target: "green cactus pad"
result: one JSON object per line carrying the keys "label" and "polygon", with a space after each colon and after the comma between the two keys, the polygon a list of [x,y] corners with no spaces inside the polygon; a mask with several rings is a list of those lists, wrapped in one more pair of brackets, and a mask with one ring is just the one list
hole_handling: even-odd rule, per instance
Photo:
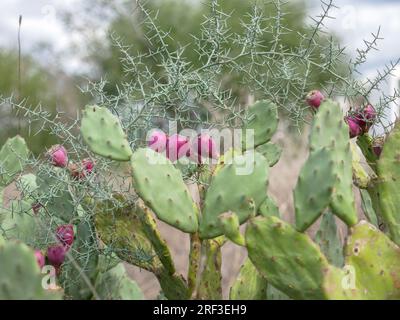
{"label": "green cactus pad", "polygon": [[250,260],[247,258],[243,264],[240,269],[239,274],[231,288],[229,296],[230,300],[263,300],[266,298],[267,282],[263,276],[261,276]]}
{"label": "green cactus pad", "polygon": [[97,293],[102,300],[142,300],[144,297],[138,285],[129,277],[123,264],[124,263],[120,263],[114,267],[106,272],[101,274],[97,277],[95,286]]}
{"label": "green cactus pad", "polygon": [[376,163],[378,159],[373,150],[373,141],[372,137],[367,134],[364,134],[357,137],[357,144],[361,150],[366,160],[373,170],[376,170]]}
{"label": "green cactus pad", "polygon": [[250,220],[247,227],[245,236],[249,257],[252,262],[259,272],[267,279],[268,283],[294,299],[324,299],[324,293],[322,289],[323,277],[323,272],[328,266],[328,261],[321,252],[318,246],[305,234],[299,232],[285,222],[276,217],[263,217],[259,216]]}
{"label": "green cactus pad", "polygon": [[81,132],[85,141],[93,152],[101,156],[118,161],[129,161],[132,154],[132,151],[120,123],[119,119],[107,109],[103,107],[93,106],[88,106],[84,109],[81,124]]}
{"label": "green cactus pad", "polygon": [[203,300],[222,300],[222,284],[221,267],[222,263],[221,246],[223,242],[221,238],[214,239],[208,240],[204,242],[205,250],[205,259],[204,268],[201,274],[200,279],[199,286],[197,290],[197,298]]}
{"label": "green cactus pad", "polygon": [[[248,112],[248,118],[246,123],[244,124],[243,129],[242,145],[244,150],[247,149],[247,150],[252,149],[269,141],[275,132],[277,128],[279,119],[278,118],[277,110],[277,106],[271,102],[264,100],[257,102],[253,105],[249,107]],[[246,144],[246,130],[254,130],[254,145],[248,146]]]}
{"label": "green cactus pad", "polygon": [[221,214],[219,217],[220,225],[223,231],[225,236],[233,242],[237,244],[237,245],[244,246],[245,243],[244,238],[241,234],[239,228],[240,226],[238,218],[236,214],[232,212],[228,212]]}
{"label": "green cactus pad", "polygon": [[[230,211],[235,212],[239,219],[239,223],[243,223],[252,215],[256,212],[258,208],[265,199],[268,182],[269,165],[266,159],[260,154],[256,152],[247,152],[242,155],[236,156],[234,162],[230,164],[225,164],[223,168],[213,177],[211,184],[207,191],[204,203],[204,208],[202,218],[200,225],[200,237],[204,239],[211,238],[224,234],[218,222],[218,216],[223,213]],[[243,168],[243,162],[249,171],[244,174],[238,174]],[[251,168],[247,166],[251,163]]]}
{"label": "green cactus pad", "polygon": [[364,168],[361,161],[361,158],[358,152],[357,148],[355,144],[351,143],[352,159],[353,180],[356,186],[361,189],[365,189],[369,186],[371,178],[370,177]]}
{"label": "green cactus pad", "polygon": [[280,217],[280,214],[279,209],[276,203],[276,200],[270,195],[268,195],[266,199],[263,201],[258,210],[258,213],[263,216],[273,216]]}
{"label": "green cactus pad", "polygon": [[382,218],[387,225],[392,239],[395,242],[400,245],[400,176],[400,123],[398,122],[395,127],[386,140],[383,150],[377,165],[378,177],[377,188]]}
{"label": "green cactus pad", "polygon": [[294,193],[294,201],[296,220],[296,226],[299,231],[304,231],[314,223],[331,201],[333,189],[336,182],[336,178],[334,174],[334,161],[332,160],[331,153],[324,148],[321,148],[311,154],[301,170]]}
{"label": "green cactus pad", "polygon": [[344,262],[343,247],[339,238],[338,232],[334,215],[330,211],[323,213],[320,226],[315,238],[315,242],[320,246],[321,250],[325,255],[330,263],[338,267],[342,267]]}
{"label": "green cactus pad", "polygon": [[9,138],[2,147],[0,151],[0,185],[5,186],[9,184],[14,178],[16,174],[22,171],[28,159],[29,151],[24,139],[18,135],[13,138]]}
{"label": "green cactus pad", "polygon": [[325,279],[324,286],[328,299],[354,299],[381,300],[400,299],[400,248],[385,235],[372,225],[363,220],[351,229],[349,238],[346,247],[346,255],[345,268],[342,270],[334,268],[329,268]]}
{"label": "green cactus pad", "polygon": [[149,271],[154,272],[163,267],[153,247],[151,242],[147,237],[141,221],[134,211],[132,206],[120,202],[119,196],[117,201],[110,200],[97,203],[94,210],[95,214],[95,223],[97,232],[100,239],[110,248],[114,251],[119,258],[132,264]]}
{"label": "green cactus pad", "polygon": [[312,126],[310,138],[310,150],[312,153],[324,147],[331,152],[331,156],[335,163],[334,168],[336,179],[332,200],[330,204],[335,215],[342,219],[347,225],[352,226],[358,222],[353,191],[352,188],[353,184],[352,177],[352,158],[349,137],[348,128],[343,119],[343,115],[339,104],[335,103],[330,100],[327,100],[322,103],[317,112]]}
{"label": "green cactus pad", "polygon": [[369,222],[375,226],[375,227],[379,227],[379,225],[376,213],[374,209],[371,197],[368,191],[366,190],[360,189],[361,200],[361,204],[364,214]]}
{"label": "green cactus pad", "polygon": [[0,246],[0,300],[34,300],[55,299],[60,298],[58,295],[50,293],[43,289],[42,284],[42,277],[33,250],[22,243],[12,242],[7,242]]}
{"label": "green cactus pad", "polygon": [[274,166],[279,160],[282,153],[282,148],[279,146],[273,143],[270,142],[268,143],[263,144],[256,148],[256,151],[260,153],[268,160],[270,167]]}
{"label": "green cactus pad", "polygon": [[147,148],[138,149],[133,155],[131,164],[132,166],[133,184],[137,193],[144,201],[146,205],[152,209],[159,219],[179,229],[184,232],[193,233],[197,231],[198,227],[198,220],[195,205],[187,187],[184,182],[180,172],[174,167],[172,163],[161,154]]}
{"label": "green cactus pad", "polygon": [[279,290],[272,286],[273,285],[268,284],[267,288],[266,297],[267,300],[291,300],[288,296]]}

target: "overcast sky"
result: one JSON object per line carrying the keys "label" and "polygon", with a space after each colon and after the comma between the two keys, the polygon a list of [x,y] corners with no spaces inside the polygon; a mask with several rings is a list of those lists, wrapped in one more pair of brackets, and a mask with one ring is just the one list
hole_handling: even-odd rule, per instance
{"label": "overcast sky", "polygon": [[[336,0],[335,4],[341,8],[332,12],[336,19],[330,21],[326,26],[341,37],[343,45],[347,46],[350,54],[354,52],[357,47],[363,46],[363,39],[370,39],[370,32],[376,32],[381,25],[381,34],[384,39],[379,44],[380,52],[375,52],[369,57],[367,69],[375,69],[381,67],[386,61],[400,57],[400,43],[399,39],[400,27],[400,0],[385,1],[381,0],[360,0],[356,1],[344,0]],[[47,42],[52,45],[56,54],[61,54],[68,48],[71,38],[80,36],[67,33],[63,28],[59,15],[62,9],[68,7],[79,10],[79,4],[85,0],[0,0],[0,47],[17,47],[17,40],[18,15],[23,14],[22,38],[24,52],[29,52]],[[65,67],[72,71],[82,67],[78,57],[69,56],[65,59]],[[318,0],[310,0],[310,15],[314,16],[320,13],[320,4]],[[47,52],[39,52],[42,58]]]}

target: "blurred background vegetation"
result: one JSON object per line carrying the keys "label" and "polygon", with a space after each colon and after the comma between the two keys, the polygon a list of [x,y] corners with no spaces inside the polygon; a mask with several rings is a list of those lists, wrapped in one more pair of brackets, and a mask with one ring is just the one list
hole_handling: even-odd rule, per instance
{"label": "blurred background vegetation", "polygon": [[[117,94],[119,84],[134,81],[134,75],[124,71],[120,49],[113,44],[113,39],[119,39],[137,53],[147,53],[151,48],[145,36],[142,17],[135,5],[135,1],[88,0],[84,2],[84,10],[63,12],[63,21],[66,28],[80,34],[80,43],[71,44],[71,51],[76,50],[76,55],[82,55],[82,46],[84,46],[85,61],[90,67],[77,74],[68,74],[57,65],[48,65],[42,61],[36,61],[28,55],[24,55],[19,63],[18,53],[0,50],[0,97],[13,96],[20,102],[32,108],[39,106],[51,113],[62,111],[74,119],[78,110],[91,99],[77,88],[84,87],[88,80],[93,81],[106,80],[105,91],[111,95]],[[203,63],[191,46],[194,38],[201,38],[200,27],[207,12],[209,0],[201,1],[201,5],[193,1],[175,0],[150,0],[144,5],[157,16],[156,20],[161,30],[168,32],[167,45],[172,51],[184,47],[183,55],[195,68]],[[45,130],[32,126],[30,133],[28,129],[29,121],[21,114],[16,114],[5,105],[0,108],[1,125],[0,145],[10,136],[19,133],[26,138],[32,151],[37,154],[47,147],[54,143],[54,138],[48,135]],[[272,16],[279,14],[283,16],[283,30],[296,30],[300,33],[284,32],[278,44],[289,51],[298,46],[302,40],[299,34],[311,32],[306,24],[307,13],[305,1],[293,1],[284,7],[284,12],[277,13],[275,6],[266,4],[261,8]],[[220,1],[220,10],[231,17],[227,20],[229,29],[235,33],[243,33],[243,24],[249,17],[253,2],[240,0]],[[240,75],[225,74],[221,80],[223,86],[232,90],[239,100],[245,102],[248,94],[247,90],[240,85]],[[322,85],[330,80],[329,74],[313,72],[311,83]],[[267,32],[260,45],[267,49],[273,41]],[[157,62],[148,56],[146,63],[150,69],[160,72],[157,68]],[[320,37],[317,41],[326,42],[332,35],[328,34],[324,37]],[[21,81],[18,80],[18,68],[21,63]],[[322,60],[322,53],[314,52],[316,56],[321,55]]]}

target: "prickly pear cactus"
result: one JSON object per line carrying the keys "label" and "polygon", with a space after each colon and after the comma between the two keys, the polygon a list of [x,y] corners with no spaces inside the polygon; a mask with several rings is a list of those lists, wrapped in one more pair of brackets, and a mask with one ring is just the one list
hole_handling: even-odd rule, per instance
{"label": "prickly pear cactus", "polygon": [[[327,260],[318,247],[308,236],[295,230],[295,229],[285,222],[276,217],[263,217],[259,216],[250,220],[246,230],[245,238],[249,257],[252,262],[257,269],[266,279],[273,286],[294,299],[324,299],[324,293],[322,287],[324,276],[324,271],[329,265]],[[296,250],[292,250],[295,243]]]}
{"label": "prickly pear cactus", "polygon": [[28,159],[29,154],[29,150],[23,138],[19,136],[16,136],[7,140],[3,146],[0,151],[0,186],[5,186],[9,184],[14,178],[16,174],[22,171]]}
{"label": "prickly pear cactus", "polygon": [[[279,119],[278,118],[277,109],[276,105],[269,101],[264,100],[257,102],[253,105],[249,107],[248,112],[248,117],[243,127],[242,145],[244,150],[252,149],[269,141],[275,132],[277,128]],[[251,130],[254,134],[254,145],[247,145],[246,140],[250,138],[246,133],[246,130]]]}
{"label": "prickly pear cactus", "polygon": [[280,212],[275,200],[274,199],[271,195],[267,195],[267,197],[260,206],[258,210],[258,213],[263,216],[273,216],[280,217]]}
{"label": "prickly pear cactus", "polygon": [[399,150],[400,142],[400,125],[398,122],[386,140],[383,150],[377,165],[377,171],[378,175],[377,188],[382,218],[387,225],[392,239],[395,242],[400,245],[400,197],[399,193],[400,183],[400,154]]}
{"label": "prickly pear cactus", "polygon": [[331,152],[331,156],[334,162],[334,171],[336,178],[336,182],[334,186],[334,192],[332,196],[331,205],[333,212],[347,224],[350,226],[354,225],[357,221],[354,196],[352,188],[353,184],[352,179],[352,161],[348,129],[344,121],[340,105],[330,100],[326,100],[320,106],[315,116],[311,131],[310,140],[310,152],[312,153],[324,147]]}
{"label": "prickly pear cactus", "polygon": [[118,161],[129,161],[132,154],[132,151],[130,147],[125,134],[121,126],[119,119],[115,116],[107,109],[103,107],[93,106],[88,106],[83,110],[81,125],[81,132],[85,141],[94,153],[107,158]]}
{"label": "prickly pear cactus", "polygon": [[188,189],[184,182],[180,171],[174,167],[172,163],[161,154],[157,153],[150,149],[144,148],[138,150],[133,154],[131,163],[132,169],[133,182],[135,189],[146,205],[152,209],[159,219],[179,229],[184,232],[193,233],[197,231],[198,227],[198,221],[196,208]]}
{"label": "prickly pear cactus", "polygon": [[336,223],[334,215],[328,211],[322,215],[321,223],[316,235],[315,239],[316,243],[320,246],[321,250],[325,255],[330,263],[338,267],[342,267],[344,262],[343,248],[339,237]]}
{"label": "prickly pear cactus", "polygon": [[230,290],[229,298],[232,300],[263,300],[266,298],[267,290],[268,285],[266,279],[262,276],[260,274],[249,259],[247,258],[241,267],[239,274],[235,281]]}
{"label": "prickly pear cactus", "polygon": [[270,142],[268,143],[263,144],[256,148],[256,151],[260,153],[268,160],[270,167],[274,166],[279,160],[281,156],[282,152],[282,148],[276,144]]}
{"label": "prickly pear cactus", "polygon": [[56,292],[46,291],[42,286],[42,276],[39,269],[33,250],[22,243],[12,242],[5,242],[4,240],[0,240],[0,300],[30,300],[59,299],[60,295]]}
{"label": "prickly pear cactus", "polygon": [[301,170],[294,193],[294,201],[296,221],[296,226],[299,231],[304,231],[315,222],[329,204],[331,201],[334,188],[336,181],[334,170],[335,163],[331,156],[331,152],[324,148],[321,148],[310,154],[310,156]]}
{"label": "prickly pear cactus", "polygon": [[324,288],[329,299],[360,299],[377,300],[400,299],[400,288],[399,284],[400,266],[400,248],[385,235],[372,225],[363,220],[351,229],[349,238],[346,247],[346,256],[345,267],[341,269],[330,267],[327,271],[324,283]]}
{"label": "prickly pear cactus", "polygon": [[224,213],[219,216],[220,224],[221,227],[225,236],[230,240],[235,243],[241,246],[244,246],[245,242],[244,238],[241,234],[239,228],[240,227],[239,220],[236,214],[232,212],[228,212]]}
{"label": "prickly pear cactus", "polygon": [[96,291],[99,296],[101,300],[141,300],[144,298],[143,294],[138,286],[135,281],[129,278],[123,263],[119,263],[119,264],[102,274],[97,277],[95,285]]}
{"label": "prickly pear cactus", "polygon": [[[218,218],[220,214],[230,211],[234,212],[238,216],[240,224],[244,222],[252,215],[256,215],[254,214],[266,197],[266,190],[268,183],[269,164],[265,158],[260,154],[256,152],[246,152],[245,154],[236,156],[234,162],[226,165],[212,178],[211,184],[207,191],[204,203],[204,207],[200,224],[200,238],[212,238],[223,234]],[[243,171],[243,175],[239,174]]]}

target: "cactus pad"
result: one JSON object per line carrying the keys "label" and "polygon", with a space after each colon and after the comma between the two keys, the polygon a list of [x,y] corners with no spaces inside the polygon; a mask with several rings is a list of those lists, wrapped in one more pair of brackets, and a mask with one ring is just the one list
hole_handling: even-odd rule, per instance
{"label": "cactus pad", "polygon": [[[204,203],[204,208],[202,218],[200,225],[200,238],[212,238],[221,235],[223,232],[218,221],[218,216],[223,213],[230,211],[234,212],[239,218],[239,223],[244,223],[250,216],[254,214],[266,197],[266,190],[268,183],[268,178],[269,168],[267,160],[260,154],[256,152],[247,152],[242,155],[236,156],[234,161],[230,164],[225,164],[223,168],[213,177],[211,184],[207,191]],[[248,174],[240,175],[238,173],[244,163],[248,166],[251,164]]]}
{"label": "cactus pad", "polygon": [[263,217],[259,216],[250,220],[246,230],[245,238],[249,256],[250,259],[259,272],[266,278],[269,283],[293,299],[324,299],[324,293],[322,289],[323,277],[323,272],[328,266],[328,261],[321,252],[318,246],[305,234],[299,232],[285,222],[276,217]]}
{"label": "cactus pad", "polygon": [[229,296],[230,300],[263,300],[266,298],[267,282],[263,276],[261,276],[250,260],[247,258],[241,267],[237,278],[231,288]]}
{"label": "cactus pad", "polygon": [[348,128],[343,119],[343,115],[339,104],[335,103],[330,100],[326,100],[321,105],[315,117],[311,131],[310,140],[310,150],[312,153],[324,147],[331,152],[331,157],[335,163],[334,168],[336,180],[332,197],[331,206],[334,214],[343,220],[347,225],[352,226],[358,222],[353,191],[352,188],[353,184],[352,179],[352,158],[349,137]]}
{"label": "cactus pad", "polygon": [[43,300],[41,299],[59,298],[58,296],[52,295],[44,290],[42,286],[42,276],[39,269],[33,250],[22,243],[11,242],[7,242],[0,245],[0,300]]}
{"label": "cactus pad", "polygon": [[273,143],[270,142],[268,143],[263,144],[256,148],[256,151],[260,153],[268,160],[270,167],[274,166],[279,160],[282,153],[282,148],[279,146]]}
{"label": "cactus pad", "polygon": [[132,167],[133,183],[136,191],[144,201],[146,205],[152,209],[159,219],[179,229],[184,232],[193,233],[197,231],[198,227],[198,222],[196,208],[188,189],[183,180],[180,171],[173,166],[172,163],[161,154],[149,149],[142,148],[137,150],[132,157]]}
{"label": "cactus pad", "polygon": [[383,151],[377,164],[378,178],[378,188],[379,200],[382,218],[387,225],[393,240],[400,245],[400,196],[399,192],[400,186],[400,152],[399,148],[400,144],[400,123],[398,122],[386,140]]}
{"label": "cactus pad", "polygon": [[81,132],[85,141],[93,152],[101,156],[118,161],[129,161],[132,154],[132,151],[130,147],[125,134],[121,126],[119,119],[107,109],[103,107],[93,106],[88,106],[84,109],[81,124]]}
{"label": "cactus pad", "polygon": [[338,232],[334,215],[328,211],[322,215],[321,223],[316,235],[315,239],[316,243],[320,246],[321,250],[325,255],[330,263],[338,267],[342,267],[344,262],[343,247],[339,238]]}
{"label": "cactus pad", "polygon": [[138,286],[135,281],[129,278],[128,274],[127,274],[123,263],[119,263],[114,267],[106,272],[101,274],[97,277],[95,286],[97,293],[101,299],[105,300],[143,300],[143,294]]}
{"label": "cactus pad", "polygon": [[[352,228],[346,247],[346,253],[345,269],[329,268],[325,279],[324,286],[328,299],[356,299],[381,300],[400,299],[400,248],[383,233],[372,225],[364,221],[362,221]],[[345,281],[346,277],[351,281]],[[342,286],[347,283],[347,287]]]}
{"label": "cactus pad", "polygon": [[334,165],[334,162],[331,157],[331,153],[324,148],[321,148],[311,154],[301,170],[294,193],[294,201],[296,220],[296,226],[299,231],[305,231],[322,213],[331,201],[333,189],[336,182],[333,169]]}
{"label": "cactus pad", "polygon": [[29,151],[24,139],[18,135],[13,138],[9,138],[2,147],[0,151],[0,185],[6,186],[14,179],[14,175],[22,171],[28,159]]}
{"label": "cactus pad", "polygon": [[[264,100],[257,102],[253,105],[249,107],[248,112],[248,118],[246,122],[243,127],[243,132],[242,143],[243,149],[252,149],[269,141],[275,132],[278,125],[278,121],[277,106],[271,102]],[[254,130],[254,146],[246,146],[246,130]]]}
{"label": "cactus pad", "polygon": [[274,198],[270,195],[268,195],[266,199],[263,201],[258,210],[258,213],[263,216],[273,216],[280,217],[280,214],[279,209]]}

